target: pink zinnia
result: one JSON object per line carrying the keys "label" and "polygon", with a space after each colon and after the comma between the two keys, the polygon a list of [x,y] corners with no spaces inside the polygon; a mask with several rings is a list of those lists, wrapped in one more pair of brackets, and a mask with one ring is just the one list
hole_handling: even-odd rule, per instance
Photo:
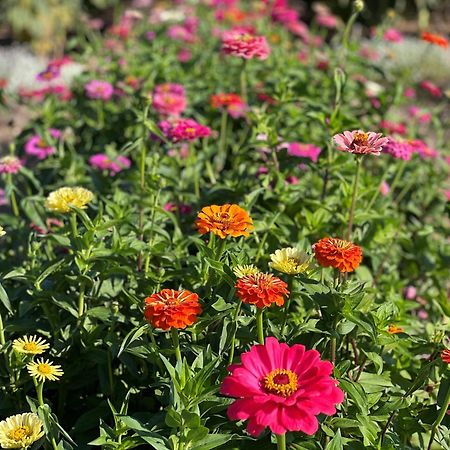
{"label": "pink zinnia", "polygon": [[22,162],[17,157],[13,156],[7,156],[0,158],[0,174],[4,173],[8,173],[15,174],[23,167]]}
{"label": "pink zinnia", "polygon": [[91,166],[100,170],[104,170],[109,171],[110,176],[113,176],[121,171],[130,167],[131,166],[131,162],[128,158],[123,156],[119,156],[113,159],[109,158],[106,154],[100,154],[102,153],[93,155],[89,159],[89,163]]}
{"label": "pink zinnia", "polygon": [[407,161],[411,159],[413,153],[413,149],[410,144],[406,141],[397,140],[389,136],[387,143],[383,147],[383,153],[389,154],[397,159],[401,159]]}
{"label": "pink zinnia", "polygon": [[427,91],[428,92],[433,96],[436,97],[440,97],[442,96],[442,92],[440,88],[433,83],[425,80],[420,83],[420,87]]}
{"label": "pink zinnia", "polygon": [[338,21],[336,16],[329,14],[319,14],[316,19],[317,23],[321,26],[326,28],[333,29],[337,27]]}
{"label": "pink zinnia", "polygon": [[432,148],[431,148],[424,142],[421,140],[417,139],[415,140],[411,140],[410,139],[409,144],[411,147],[413,152],[417,152],[421,158],[426,159],[432,158],[433,159],[438,157],[439,155],[438,151]]}
{"label": "pink zinnia", "polygon": [[229,367],[231,374],[224,379],[220,391],[223,395],[238,398],[228,409],[229,420],[248,420],[247,431],[253,436],[258,436],[267,426],[275,434],[281,435],[289,431],[301,431],[311,436],[318,430],[319,426],[316,416],[320,414],[332,415],[336,413],[335,405],[344,401],[344,394],[337,386],[337,381],[331,377],[333,366],[330,362],[321,360],[319,352],[315,350],[308,350],[302,345],[297,344],[290,347],[286,344],[280,343],[273,337],[268,337],[264,345],[255,345],[247,352],[241,355],[241,364],[236,364]]}
{"label": "pink zinnia", "polygon": [[105,81],[96,80],[92,80],[86,84],[85,87],[86,94],[89,98],[93,99],[97,99],[108,100],[113,96],[114,90],[113,86],[109,83]]}
{"label": "pink zinnia", "polygon": [[[56,152],[56,148],[39,135],[34,135],[30,138],[29,138],[25,144],[25,153],[36,157],[41,160],[42,160],[55,153]],[[50,136],[54,138],[58,138],[61,136],[61,132],[56,129],[50,128],[49,131]]]}
{"label": "pink zinnia", "polygon": [[405,124],[404,124],[400,122],[395,122],[387,120],[382,120],[380,123],[380,127],[384,129],[390,134],[394,134],[394,133],[402,135],[406,134],[407,129],[406,128]]}
{"label": "pink zinnia", "polygon": [[403,37],[402,33],[398,30],[394,28],[390,28],[385,31],[383,35],[383,39],[386,41],[395,42],[397,43],[403,41]]}
{"label": "pink zinnia", "polygon": [[219,93],[211,96],[211,106],[216,109],[221,108],[225,109],[233,118],[238,118],[243,116],[247,110],[247,105],[239,95],[234,93]]}
{"label": "pink zinnia", "polygon": [[171,122],[167,121],[163,121],[159,123],[159,127],[160,127],[164,135],[173,142],[188,141],[192,141],[204,137],[208,137],[211,133],[211,129],[198,123],[192,119],[180,119]]}
{"label": "pink zinnia", "polygon": [[388,138],[382,137],[382,133],[366,132],[359,130],[355,130],[353,131],[345,131],[334,136],[334,140],[339,150],[357,154],[369,154],[379,156],[383,146],[388,142]]}
{"label": "pink zinnia", "polygon": [[161,114],[169,116],[178,116],[185,111],[187,104],[184,87],[178,84],[167,83],[156,86],[154,92],[152,106]]}
{"label": "pink zinnia", "polygon": [[286,144],[287,153],[292,156],[299,157],[308,158],[315,163],[316,163],[321,152],[320,148],[312,144],[307,144],[294,142]]}
{"label": "pink zinnia", "polygon": [[267,59],[270,54],[271,50],[267,42],[265,37],[252,34],[242,29],[235,29],[233,30],[225,31],[222,36],[222,49],[225,54],[244,58],[245,59],[250,59],[255,58],[261,60]]}

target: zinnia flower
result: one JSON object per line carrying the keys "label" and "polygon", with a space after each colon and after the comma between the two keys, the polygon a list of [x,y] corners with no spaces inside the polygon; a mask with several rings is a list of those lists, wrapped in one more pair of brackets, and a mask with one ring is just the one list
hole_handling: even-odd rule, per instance
{"label": "zinnia flower", "polygon": [[64,373],[60,365],[56,365],[49,361],[41,358],[27,364],[27,369],[30,375],[35,378],[39,381],[44,382],[47,380],[54,381],[58,381],[59,379]]}
{"label": "zinnia flower", "polygon": [[230,93],[220,93],[222,94],[211,95],[211,106],[216,109],[221,108],[225,109],[233,118],[241,117],[247,108],[246,104],[238,94]]}
{"label": "zinnia flower", "polygon": [[284,296],[290,295],[286,283],[280,279],[271,274],[265,273],[256,273],[239,278],[235,286],[236,290],[236,294],[239,299],[245,303],[252,304],[259,308],[268,307],[274,303],[278,306],[282,306],[284,303]]}
{"label": "zinnia flower", "polygon": [[108,100],[112,97],[114,90],[113,86],[109,82],[98,80],[92,80],[85,85],[85,90],[86,94],[89,98],[94,99]]}
{"label": "zinnia flower", "polygon": [[444,349],[441,353],[441,359],[448,364],[450,364],[450,349]]}
{"label": "zinnia flower", "polygon": [[276,250],[275,253],[270,255],[271,261],[269,265],[271,268],[290,275],[298,274],[307,271],[310,266],[311,256],[304,252],[296,248],[288,247],[286,248]]}
{"label": "zinnia flower", "polygon": [[31,446],[35,442],[39,440],[44,434],[43,427],[43,423],[35,413],[22,413],[11,416],[0,422],[0,446],[5,449],[10,448],[20,448],[25,449]]}
{"label": "zinnia flower", "polygon": [[147,321],[152,324],[155,328],[159,328],[166,331],[172,328],[183,329],[191,325],[197,320],[197,316],[201,314],[202,309],[199,303],[199,298],[197,294],[184,290],[179,291],[171,289],[163,289],[163,290],[150,296],[145,299],[145,309],[144,314]]}
{"label": "zinnia flower", "polygon": [[378,156],[381,152],[382,148],[388,141],[388,139],[383,137],[381,133],[367,132],[359,130],[352,131],[345,131],[334,136],[334,140],[338,147],[338,150],[344,151],[356,154],[370,154]]}
{"label": "zinnia flower", "polygon": [[301,431],[311,436],[318,430],[319,424],[316,416],[320,414],[332,415],[336,413],[335,405],[342,403],[344,396],[336,380],[331,377],[333,366],[331,362],[321,360],[319,352],[315,350],[308,350],[302,345],[297,344],[290,347],[286,344],[280,343],[273,337],[268,337],[263,345],[256,345],[241,356],[241,364],[236,364],[229,367],[230,374],[223,380],[220,390],[221,394],[238,399],[229,406],[227,413],[230,420],[248,420],[247,430],[250,435],[257,436],[267,427],[275,434],[281,435],[289,431]]}
{"label": "zinnia flower", "polygon": [[160,127],[164,135],[173,142],[188,141],[192,141],[203,137],[207,137],[211,135],[211,129],[198,123],[192,119],[179,119],[171,122],[167,121],[163,121],[159,123],[159,127]]}
{"label": "zinnia flower", "polygon": [[245,236],[249,236],[249,231],[253,230],[252,220],[246,211],[236,204],[226,204],[221,206],[213,205],[204,207],[198,214],[195,224],[200,234],[204,234],[211,232],[223,239],[230,235],[234,237]]}
{"label": "zinnia flower", "polygon": [[49,210],[61,213],[67,213],[71,211],[70,206],[72,206],[83,209],[87,207],[86,206],[94,197],[92,192],[82,187],[63,187],[50,193],[46,201],[46,206]]}
{"label": "zinnia flower", "polygon": [[427,32],[423,32],[421,36],[422,40],[426,41],[434,45],[440,46],[444,48],[448,48],[449,44],[448,40],[443,36],[442,35],[434,34]]}
{"label": "zinnia flower", "polygon": [[351,242],[337,238],[325,237],[313,245],[313,249],[318,263],[324,267],[332,267],[339,270],[341,272],[352,272],[358,267],[362,259],[362,249]]}
{"label": "zinnia flower", "polygon": [[398,326],[394,324],[390,324],[388,327],[387,332],[390,334],[398,334],[403,333],[405,332],[404,328]]}
{"label": "zinnia flower", "polygon": [[250,275],[254,275],[260,272],[259,269],[252,264],[248,265],[238,265],[232,269],[234,274],[237,278],[241,278]]}
{"label": "zinnia flower", "polygon": [[59,68],[55,66],[51,66],[49,65],[45,70],[39,73],[36,77],[37,80],[47,82],[51,81],[58,77],[60,74]]}
{"label": "zinnia flower", "polygon": [[97,169],[102,170],[109,171],[110,176],[113,176],[125,169],[129,168],[131,166],[131,162],[129,158],[120,155],[113,159],[109,158],[106,154],[101,153],[93,155],[89,158],[89,164],[93,167]]}
{"label": "zinnia flower", "polygon": [[382,152],[390,155],[397,159],[401,159],[406,161],[410,160],[414,151],[413,147],[406,141],[399,140],[389,137],[387,143],[383,147]]}
{"label": "zinnia flower", "polygon": [[22,162],[17,157],[13,156],[6,156],[1,158],[0,159],[0,174],[3,173],[10,173],[14,174],[18,172],[22,167]]}
{"label": "zinnia flower", "polygon": [[308,158],[315,163],[318,161],[319,154],[321,153],[321,149],[313,144],[307,144],[294,142],[292,143],[283,144],[282,148],[287,148],[287,153],[291,156],[299,157]]}
{"label": "zinnia flower", "polygon": [[425,80],[420,83],[420,87],[422,88],[428,92],[434,97],[440,97],[442,96],[442,92],[440,88],[436,85],[428,80]]}
{"label": "zinnia flower", "polygon": [[[52,145],[45,139],[38,135],[34,135],[29,138],[25,144],[25,153],[36,157],[41,160],[42,160],[56,152],[56,148]],[[58,129],[50,128],[48,131],[51,137],[56,138],[54,139],[61,137],[61,133]]]}
{"label": "zinnia flower", "polygon": [[257,58],[255,59],[263,60],[267,59],[270,54],[271,50],[264,36],[257,36],[242,29],[235,29],[233,30],[225,31],[222,36],[222,49],[225,54],[248,59]]}
{"label": "zinnia flower", "polygon": [[161,114],[169,116],[177,116],[181,114],[185,111],[187,104],[184,87],[178,84],[166,83],[161,85],[156,86],[154,92],[152,100],[152,106]]}
{"label": "zinnia flower", "polygon": [[42,337],[30,336],[24,336],[21,338],[15,339],[12,345],[14,350],[20,353],[27,354],[35,355],[44,353],[50,346]]}

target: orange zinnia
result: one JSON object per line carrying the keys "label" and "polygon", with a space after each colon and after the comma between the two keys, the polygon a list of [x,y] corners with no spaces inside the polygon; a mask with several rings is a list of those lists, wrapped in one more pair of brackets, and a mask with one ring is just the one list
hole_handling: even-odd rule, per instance
{"label": "orange zinnia", "polygon": [[144,314],[147,321],[152,324],[155,328],[159,328],[166,331],[172,328],[183,329],[193,324],[196,320],[198,315],[203,311],[199,303],[199,298],[197,294],[184,290],[179,291],[171,289],[163,289],[163,290],[150,296],[145,299],[145,309]]}
{"label": "orange zinnia", "polygon": [[389,334],[398,334],[403,333],[405,332],[404,328],[398,326],[394,324],[392,324],[388,326],[388,330],[387,330]]}
{"label": "orange zinnia", "polygon": [[421,36],[422,40],[426,41],[434,45],[436,45],[440,46],[444,48],[448,48],[449,44],[448,40],[443,36],[441,35],[434,34],[427,32],[423,32]]}
{"label": "orange zinnia", "polygon": [[280,279],[271,274],[263,273],[257,273],[239,278],[235,286],[237,294],[237,296],[242,302],[255,305],[259,308],[267,307],[274,303],[278,306],[282,306],[284,303],[284,296],[289,294],[286,283]]}
{"label": "orange zinnia", "polygon": [[253,230],[252,221],[247,212],[237,205],[233,204],[226,204],[221,206],[215,205],[207,206],[202,209],[198,215],[195,224],[200,234],[204,234],[211,232],[223,239],[230,235],[234,237],[243,236],[249,236],[249,231]]}
{"label": "orange zinnia", "polygon": [[441,352],[441,359],[448,364],[450,364],[450,349],[446,349]]}
{"label": "orange zinnia", "polygon": [[358,246],[348,241],[336,238],[325,237],[312,246],[318,263],[324,267],[332,267],[339,270],[341,272],[352,272],[358,267],[362,259],[362,249]]}

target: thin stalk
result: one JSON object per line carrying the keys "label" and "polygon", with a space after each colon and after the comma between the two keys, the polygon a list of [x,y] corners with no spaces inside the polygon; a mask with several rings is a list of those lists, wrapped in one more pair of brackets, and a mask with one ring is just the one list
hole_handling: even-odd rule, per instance
{"label": "thin stalk", "polygon": [[286,436],[285,434],[279,435],[277,433],[276,437],[277,441],[277,450],[286,450]]}
{"label": "thin stalk", "polygon": [[80,285],[80,289],[78,303],[78,316],[79,320],[80,320],[84,313],[85,307],[85,283],[83,280]]}
{"label": "thin stalk", "polygon": [[439,414],[437,418],[432,427],[429,443],[427,449],[427,450],[431,450],[436,433],[437,430],[445,416],[448,410],[448,409],[450,402],[450,387],[447,391],[444,401],[439,412]]}
{"label": "thin stalk", "polygon": [[242,98],[245,103],[248,103],[247,81],[247,76],[246,72],[247,66],[247,60],[243,58],[243,62],[240,75],[240,79],[241,95]]}
{"label": "thin stalk", "polygon": [[358,156],[356,158],[356,169],[353,187],[352,199],[349,214],[347,234],[347,239],[350,240],[352,232],[354,216],[355,209],[359,182],[362,163],[362,158]]}
{"label": "thin stalk", "polygon": [[[144,206],[145,184],[146,162],[147,151],[147,147],[144,142],[141,149],[139,165],[140,181],[139,185],[140,187],[141,195],[139,207],[139,225],[138,223],[139,231],[139,238],[142,242],[144,238],[143,228],[144,226]],[[139,273],[142,269],[142,252],[141,251],[138,256],[137,267]]]}
{"label": "thin stalk", "polygon": [[176,328],[171,328],[171,332],[170,330],[172,340],[174,347],[177,363],[183,364],[182,363],[182,358],[180,348],[178,332]]}
{"label": "thin stalk", "polygon": [[227,127],[228,113],[225,108],[222,112],[221,120],[220,137],[218,152],[215,160],[215,164],[216,172],[219,173],[221,172],[225,165],[227,156]]}
{"label": "thin stalk", "polygon": [[107,355],[108,371],[108,375],[110,387],[110,392],[112,396],[114,392],[114,379],[113,375],[112,364],[111,350],[108,346],[107,351]]}
{"label": "thin stalk", "polygon": [[72,235],[75,240],[78,236],[77,220],[77,216],[75,212],[72,212],[70,215],[69,220],[70,222]]}
{"label": "thin stalk", "polygon": [[10,187],[10,197],[12,210],[15,217],[19,217],[19,210],[15,194],[12,178],[12,174],[10,172],[7,176],[7,181]]}
{"label": "thin stalk", "polygon": [[0,346],[4,346],[6,342],[5,337],[3,321],[1,313],[0,314]]}
{"label": "thin stalk", "polygon": [[[334,335],[331,337],[330,344],[330,360],[333,365],[335,364],[336,358],[336,346],[337,341],[335,336]],[[334,333],[334,330],[333,331]]]}
{"label": "thin stalk", "polygon": [[236,306],[233,317],[233,333],[231,339],[231,343],[228,365],[231,365],[233,361],[235,349],[235,340],[238,328],[238,319],[240,310],[242,305],[242,301],[239,301]]}
{"label": "thin stalk", "polygon": [[285,304],[284,311],[284,316],[281,329],[281,334],[284,338],[284,331],[286,326],[290,308],[292,295],[292,291],[294,279],[291,276],[288,281],[289,296]]}
{"label": "thin stalk", "polygon": [[[371,208],[377,199],[380,194],[381,188],[384,182],[386,181],[390,168],[388,165],[381,178],[378,188],[370,200],[366,208],[366,211],[370,211]],[[391,188],[392,190],[392,185]]]}
{"label": "thin stalk", "polygon": [[257,308],[256,316],[257,334],[259,344],[265,345],[264,344],[264,338],[263,319],[263,309],[261,308]]}

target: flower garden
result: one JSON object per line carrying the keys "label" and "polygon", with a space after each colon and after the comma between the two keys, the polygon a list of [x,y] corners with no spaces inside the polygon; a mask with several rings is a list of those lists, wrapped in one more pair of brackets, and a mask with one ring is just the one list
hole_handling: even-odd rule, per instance
{"label": "flower garden", "polygon": [[[32,76],[36,84],[12,89],[13,80],[0,80],[1,109],[14,120],[17,104],[31,112],[28,124],[2,147],[0,211],[0,448],[61,449],[79,448],[181,450],[339,450],[450,449],[450,253],[448,207],[450,195],[448,130],[450,85],[383,62],[404,38],[389,15],[369,34],[359,23],[371,6],[355,0],[341,19],[325,5],[315,5],[309,14],[286,1],[205,0],[158,3],[135,1],[108,26],[93,18],[80,24],[78,32],[67,39],[64,54],[51,59]],[[414,36],[427,57],[448,58],[448,39],[431,28]]]}

